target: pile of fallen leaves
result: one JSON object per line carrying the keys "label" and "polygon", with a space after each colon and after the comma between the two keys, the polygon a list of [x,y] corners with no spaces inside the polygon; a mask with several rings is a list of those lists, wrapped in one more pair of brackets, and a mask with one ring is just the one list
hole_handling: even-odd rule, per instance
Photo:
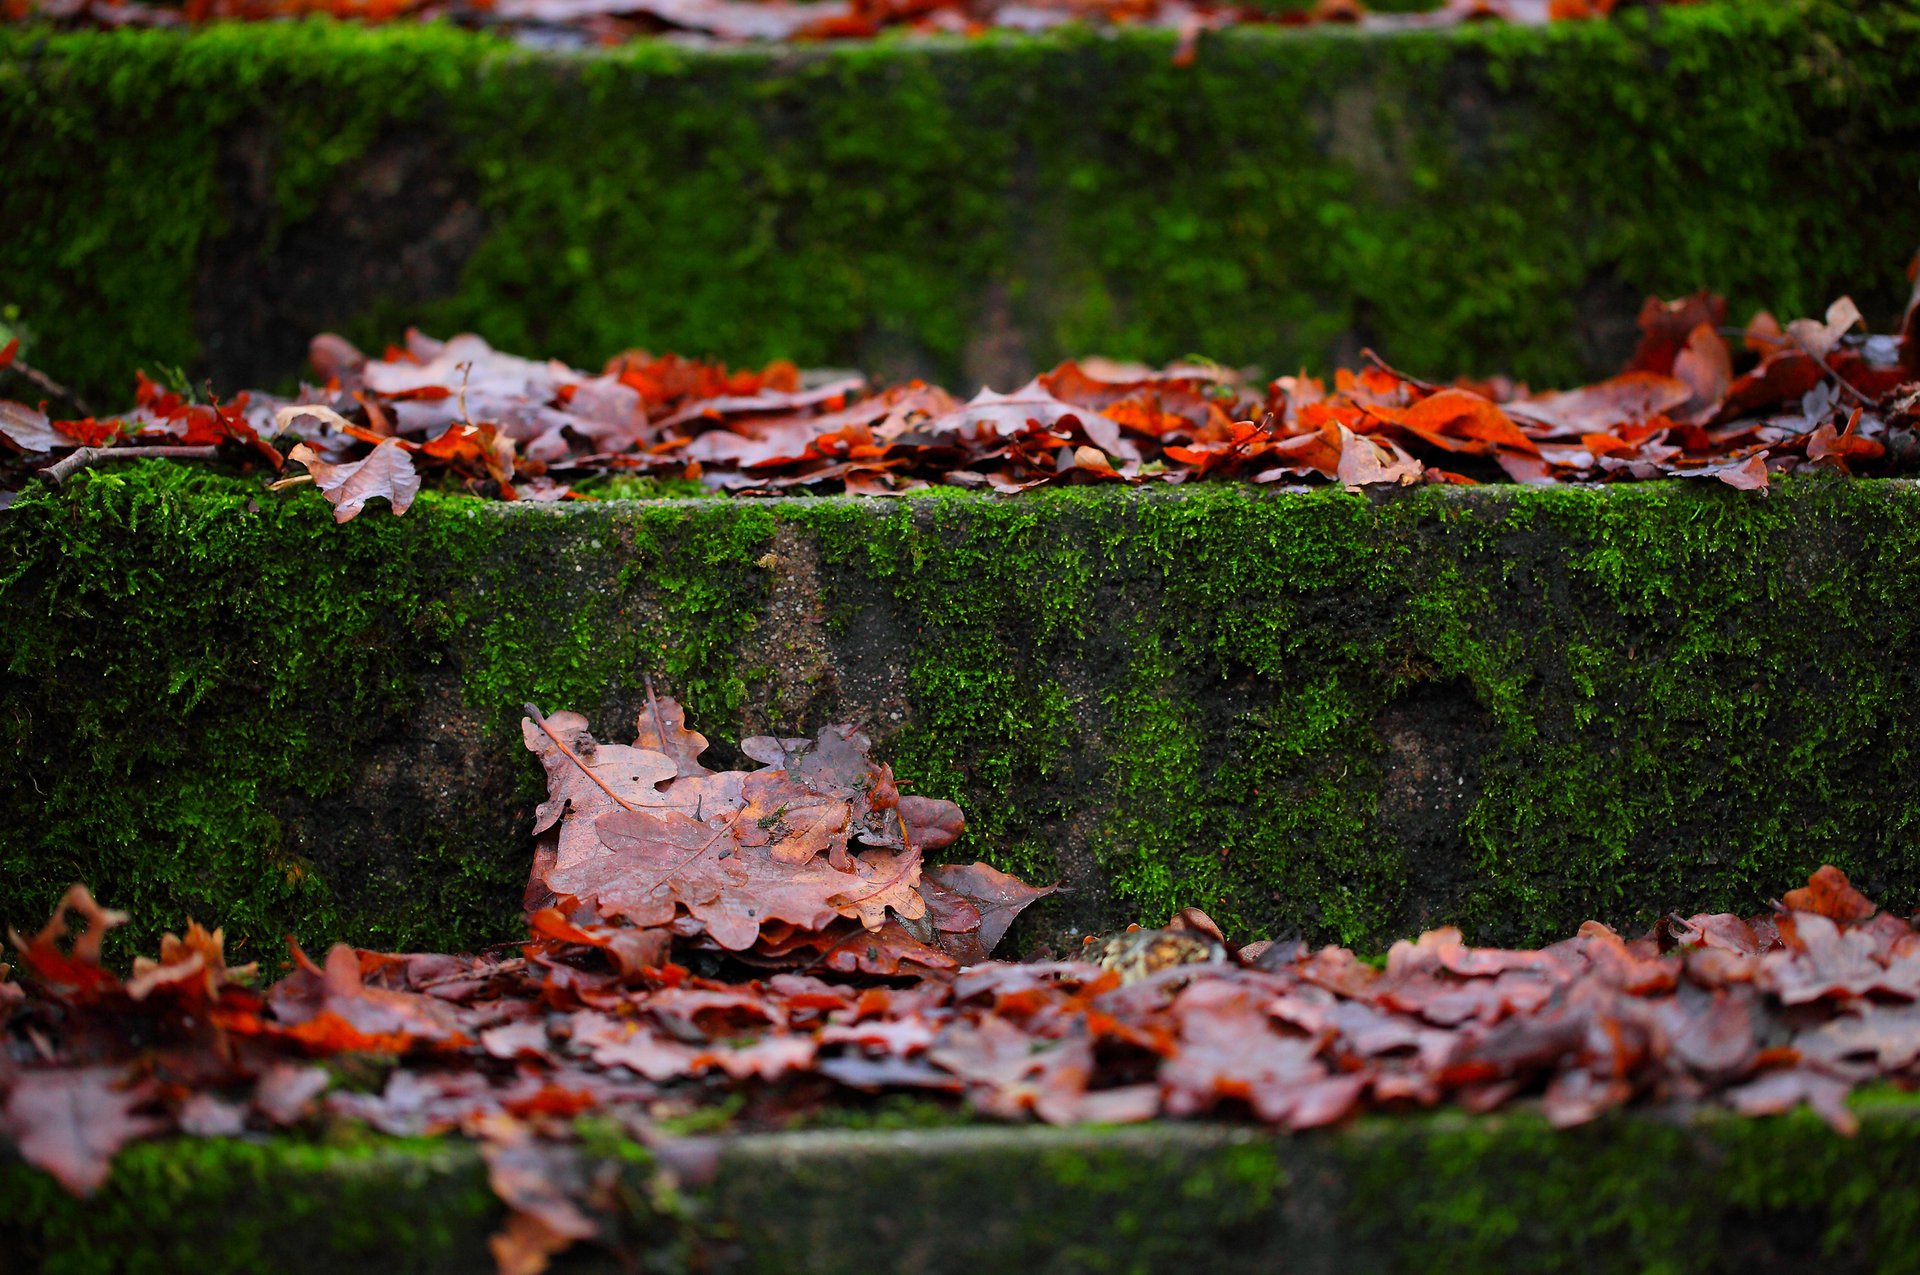
{"label": "pile of fallen leaves", "polygon": [[184,26],[219,20],[263,21],[321,15],[372,23],[407,19],[450,21],[466,27],[499,31],[539,45],[616,43],[642,36],[666,36],[693,42],[731,43],[868,39],[887,31],[973,36],[990,30],[1045,31],[1071,23],[1168,29],[1181,33],[1176,62],[1190,61],[1200,32],[1245,24],[1303,25],[1333,22],[1384,30],[1435,28],[1471,21],[1503,21],[1528,25],[1608,16],[1620,0],[1445,0],[1425,12],[1371,13],[1361,0],[1317,0],[1309,7],[1279,8],[1201,0],[185,0],[184,4],[135,0],[0,0],[0,18],[87,27]]}
{"label": "pile of fallen leaves", "polygon": [[459,1131],[478,1140],[512,1219],[494,1243],[504,1269],[537,1270],[547,1254],[597,1233],[597,1188],[571,1147],[575,1117],[595,1113],[675,1158],[661,1122],[731,1095],[751,1120],[777,1125],[849,1093],[912,1092],[998,1118],[1070,1123],[1228,1112],[1293,1131],[1335,1123],[1357,1111],[1458,1106],[1477,1113],[1525,1099],[1562,1127],[1631,1103],[1718,1103],[1755,1116],[1808,1104],[1843,1134],[1855,1126],[1844,1099],[1863,1082],[1920,1080],[1920,933],[1908,919],[1881,912],[1829,866],[1761,918],[1676,914],[1633,941],[1598,923],[1538,952],[1475,949],[1449,928],[1394,945],[1381,968],[1342,948],[1266,942],[1234,948],[1203,914],[1188,909],[1168,931],[1121,934],[1074,960],[999,964],[987,956],[1019,911],[1045,892],[986,867],[928,867],[921,853],[953,842],[964,823],[952,804],[905,796],[856,729],[830,726],[812,740],[759,738],[741,744],[758,769],[713,772],[674,700],[651,700],[633,745],[597,745],[577,715],[528,713],[524,734],[550,778],[528,892],[530,936],[516,951],[467,956],[376,953],[338,944],[317,964],[291,944],[291,971],[266,990],[225,962],[220,932],[191,925],[123,979],[101,963],[102,938],[124,919],[77,885],[32,939],[13,934],[19,982],[0,971],[0,1137],[78,1194],[97,1190],[126,1141],[168,1133],[207,1137],[350,1120],[396,1135]]}
{"label": "pile of fallen leaves", "polygon": [[139,376],[134,411],[111,419],[59,420],[23,403],[0,402],[0,436],[23,455],[66,454],[45,470],[56,479],[82,465],[145,454],[228,456],[281,468],[282,454],[304,470],[277,485],[315,482],[344,522],[377,496],[404,512],[427,470],[448,473],[472,491],[520,500],[566,498],[581,475],[625,474],[696,480],[713,489],[752,495],[811,490],[886,496],[941,483],[1011,493],[1047,485],[1237,479],[1266,485],[1333,481],[1352,488],[1422,483],[1611,481],[1668,477],[1712,478],[1742,489],[1766,488],[1771,474],[1808,468],[1886,476],[1920,469],[1920,341],[1912,308],[1899,335],[1866,335],[1856,306],[1843,297],[1821,318],[1780,323],[1762,311],[1729,344],[1724,302],[1705,294],[1643,307],[1639,350],[1622,374],[1580,389],[1539,395],[1506,380],[1438,384],[1395,371],[1377,358],[1332,382],[1292,375],[1259,384],[1215,364],[1153,369],[1098,359],[1066,363],[1008,394],[983,389],[966,402],[921,381],[874,389],[857,376],[805,376],[789,363],[743,372],[669,355],[621,354],[597,374],[500,353],[472,334],[441,342],[417,333],[376,360],[331,334],[314,339],[310,357],[321,380],[290,400],[243,392],[227,402],[195,402]]}

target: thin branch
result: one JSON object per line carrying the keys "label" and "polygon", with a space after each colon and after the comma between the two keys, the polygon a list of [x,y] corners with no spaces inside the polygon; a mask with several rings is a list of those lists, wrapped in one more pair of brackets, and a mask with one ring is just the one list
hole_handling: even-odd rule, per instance
{"label": "thin branch", "polygon": [[644,681],[650,712],[652,716],[661,753],[665,753],[667,748],[667,738],[650,674],[645,674]]}
{"label": "thin branch", "polygon": [[631,811],[636,809],[588,767],[584,761],[558,736],[540,710],[532,703],[523,704],[523,709],[534,722],[575,765],[613,800],[624,809]]}
{"label": "thin branch", "polygon": [[8,367],[51,395],[64,399],[85,416],[93,415],[89,405],[72,390],[16,357]]}
{"label": "thin branch", "polygon": [[472,365],[471,361],[460,363],[459,367],[462,372],[462,379],[458,394],[458,402],[461,423],[468,426],[472,425],[468,411],[466,397],[467,388],[470,377]]}
{"label": "thin branch", "polygon": [[1431,392],[1438,392],[1446,387],[1433,382],[1420,379],[1400,371],[1387,363],[1372,348],[1363,348],[1360,352],[1361,357],[1382,371],[1418,388]]}
{"label": "thin branch", "polygon": [[101,461],[146,458],[213,459],[218,453],[217,446],[161,445],[157,446],[99,447],[80,447],[57,462],[39,470],[40,475],[56,487],[75,474]]}
{"label": "thin branch", "polygon": [[1874,402],[1853,386],[1836,370],[1827,365],[1824,360],[1820,360],[1822,371],[1832,378],[1834,383],[1842,390],[1853,397],[1857,404],[1863,407],[1873,407]]}
{"label": "thin branch", "polygon": [[868,933],[863,926],[856,924],[852,930],[818,953],[813,959],[798,967],[796,972],[803,973],[810,971],[837,951],[848,945],[851,940],[864,936]]}

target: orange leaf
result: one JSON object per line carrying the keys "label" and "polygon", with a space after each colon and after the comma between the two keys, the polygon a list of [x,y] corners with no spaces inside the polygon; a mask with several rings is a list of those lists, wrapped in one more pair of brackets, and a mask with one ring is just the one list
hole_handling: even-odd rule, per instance
{"label": "orange leaf", "polygon": [[1539,449],[1501,408],[1478,394],[1456,389],[1445,389],[1413,405],[1404,415],[1404,427],[1445,448],[1450,440],[1474,440],[1538,456]]}

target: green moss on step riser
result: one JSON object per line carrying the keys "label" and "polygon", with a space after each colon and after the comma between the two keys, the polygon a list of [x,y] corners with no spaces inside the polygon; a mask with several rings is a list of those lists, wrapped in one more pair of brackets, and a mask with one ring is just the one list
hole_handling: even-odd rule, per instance
{"label": "green moss on step riser", "polygon": [[[583,1150],[617,1172],[617,1255],[591,1245],[569,1254],[567,1269],[675,1271],[865,1271],[884,1253],[889,1269],[929,1274],[983,1269],[1128,1272],[1195,1266],[1218,1271],[1381,1272],[1556,1270],[1704,1275],[1721,1271],[1912,1271],[1920,1248],[1920,1209],[1907,1185],[1920,1168],[1920,1129],[1910,1096],[1860,1096],[1861,1134],[1842,1139],[1805,1112],[1772,1119],[1642,1114],[1556,1132],[1535,1115],[1370,1117],[1345,1129],[1281,1138],[1254,1129],[1162,1124],[1127,1129],[953,1128],[890,1134],[764,1135],[723,1142],[712,1181],[671,1185],[641,1148],[599,1139]],[[367,1138],[337,1131],[320,1144],[283,1136],[255,1142],[177,1140],[127,1149],[99,1197],[79,1202],[19,1162],[0,1161],[0,1272],[255,1271],[459,1271],[486,1265],[485,1237],[505,1216],[470,1145]]]}
{"label": "green moss on step riser", "polygon": [[948,493],[901,501],[620,502],[555,509],[428,494],[401,520],[378,508],[337,527],[319,496],[196,468],[149,465],[98,471],[61,491],[30,490],[0,520],[0,725],[10,781],[0,795],[0,915],[26,928],[76,879],[136,916],[121,957],[191,916],[227,926],[243,956],[276,958],[281,937],[453,950],[513,937],[540,774],[518,741],[522,703],[584,711],[607,740],[630,731],[649,674],[726,751],[739,736],[860,719],[907,784],[961,802],[973,829],[954,851],[1072,889],[1038,908],[1023,941],[1204,906],[1239,936],[1290,932],[1372,948],[1441,921],[1488,941],[1553,940],[1591,916],[1636,927],[1672,908],[1752,910],[1829,861],[1893,907],[1917,905],[1914,611],[1920,587],[1920,489],[1907,482],[1784,481],[1765,499],[1709,485],[1288,494],[1225,487],[1045,492],[1010,501]]}
{"label": "green moss on step riser", "polygon": [[1745,312],[1814,313],[1845,290],[1883,323],[1904,296],[1897,269],[1919,236],[1920,104],[1908,49],[1920,30],[1910,6],[1732,0],[1597,23],[1366,36],[1338,30],[1242,30],[1205,38],[1195,66],[1174,67],[1172,33],[997,35],[965,42],[892,39],[850,48],[699,53],[647,41],[584,56],[543,54],[439,27],[261,24],[176,32],[0,33],[0,302],[17,303],[38,339],[30,357],[109,404],[121,401],[135,365],[218,369],[226,380],[291,378],[310,330],[335,326],[376,347],[412,321],[439,332],[473,327],[504,347],[592,364],[633,343],[722,357],[990,377],[1089,351],[1166,361],[1194,351],[1283,371],[1373,344],[1397,363],[1437,375],[1504,368],[1539,382],[1568,381],[1616,353],[1621,334],[1591,328],[1594,315],[1623,321],[1642,294],[1714,287]]}

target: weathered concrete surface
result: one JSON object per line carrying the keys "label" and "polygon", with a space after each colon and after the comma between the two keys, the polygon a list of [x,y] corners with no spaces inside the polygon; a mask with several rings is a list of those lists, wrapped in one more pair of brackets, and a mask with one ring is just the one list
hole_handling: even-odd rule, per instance
{"label": "weathered concrete surface", "polygon": [[741,735],[862,722],[906,783],[961,802],[972,830],[952,851],[1066,886],[1014,932],[1021,949],[1201,904],[1242,937],[1291,931],[1378,948],[1425,925],[1456,921],[1478,940],[1552,940],[1591,916],[1634,928],[1673,908],[1755,910],[1830,860],[1892,907],[1919,906],[1920,492],[1911,482],[1788,481],[1764,498],[1705,483],[1580,490],[1413,490],[1370,497],[1225,488],[1086,489],[1007,500],[943,493],[908,500],[656,501],[524,506],[429,495],[398,520],[377,508],[336,527],[318,495],[187,467],[122,467],[57,491],[34,490],[0,518],[1,916],[27,927],[77,878],[136,916],[123,956],[187,917],[224,922],[246,955],[278,953],[281,938],[450,949],[514,937],[541,774],[518,740],[522,703],[584,711],[603,738],[631,737],[647,678],[685,700],[724,764]]}
{"label": "weathered concrete surface", "polygon": [[[896,1132],[817,1132],[719,1137],[658,1160],[631,1145],[589,1151],[623,1181],[624,1215],[604,1243],[570,1251],[555,1271],[864,1272],[970,1275],[983,1271],[1284,1272],[1295,1275],[1553,1270],[1784,1275],[1911,1270],[1920,1240],[1910,1186],[1920,1169],[1920,1128],[1910,1098],[1866,1103],[1860,1135],[1843,1139],[1806,1115],[1748,1122],[1723,1115],[1641,1114],[1557,1134],[1535,1116],[1371,1118],[1345,1130],[1287,1139],[1236,1126],[1160,1124],[1114,1130],[976,1126]],[[504,1220],[470,1146],[351,1139],[324,1146],[283,1138],[262,1143],[172,1142],[128,1150],[99,1199],[79,1203],[21,1164],[0,1162],[8,1209],[0,1218],[0,1272],[163,1271],[326,1273],[370,1270],[433,1273],[489,1269],[484,1237]]]}

